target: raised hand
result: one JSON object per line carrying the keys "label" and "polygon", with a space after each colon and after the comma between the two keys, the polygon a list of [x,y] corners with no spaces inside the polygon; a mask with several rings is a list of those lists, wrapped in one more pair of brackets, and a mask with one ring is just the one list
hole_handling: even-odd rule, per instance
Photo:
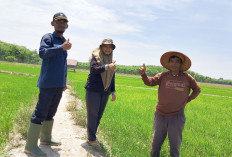
{"label": "raised hand", "polygon": [[72,43],[69,42],[69,39],[67,39],[62,45],[62,47],[64,51],[67,50],[71,49]]}
{"label": "raised hand", "polygon": [[113,62],[109,64],[109,69],[113,71],[116,69],[116,65],[115,62],[117,61],[113,61]]}
{"label": "raised hand", "polygon": [[139,68],[139,74],[142,75],[146,72],[146,67],[144,63],[143,66]]}

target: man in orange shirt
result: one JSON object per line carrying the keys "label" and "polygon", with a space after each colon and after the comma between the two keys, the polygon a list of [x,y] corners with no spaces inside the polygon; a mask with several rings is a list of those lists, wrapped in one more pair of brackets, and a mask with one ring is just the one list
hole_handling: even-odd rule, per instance
{"label": "man in orange shirt", "polygon": [[[160,153],[161,147],[168,133],[168,135],[170,146],[170,153],[171,157],[179,157],[180,146],[182,139],[182,132],[184,128],[185,120],[184,109],[187,103],[196,98],[200,94],[201,90],[195,79],[190,75],[183,72],[188,70],[191,66],[191,60],[185,55],[179,52],[174,51],[170,51],[162,54],[160,61],[163,67],[169,70],[168,72],[163,72],[156,75],[150,78],[146,75],[146,68],[145,64],[138,70],[141,76],[144,83],[149,86],[154,86],[159,85],[158,92],[158,102],[156,106],[154,121],[153,140],[151,152],[151,157],[159,157]],[[190,92],[191,88],[192,90],[191,94]]]}

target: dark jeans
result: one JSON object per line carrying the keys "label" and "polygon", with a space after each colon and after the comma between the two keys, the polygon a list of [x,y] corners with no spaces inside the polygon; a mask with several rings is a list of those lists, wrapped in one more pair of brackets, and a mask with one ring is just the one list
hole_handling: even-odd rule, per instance
{"label": "dark jeans", "polygon": [[86,90],[86,98],[87,116],[87,126],[88,140],[93,141],[97,140],[96,139],[96,135],[97,129],[100,123],[100,121],[107,103],[109,97],[109,93],[102,93],[94,92]]}
{"label": "dark jeans", "polygon": [[184,111],[174,116],[162,116],[155,113],[154,121],[153,140],[151,152],[151,157],[159,157],[160,155],[160,153],[161,147],[168,133],[168,135],[170,146],[170,153],[171,157],[179,157],[180,147],[182,140],[182,132],[184,128],[185,120],[185,118]]}
{"label": "dark jeans", "polygon": [[45,121],[53,120],[53,116],[54,117],[58,107],[60,100],[62,96],[63,90],[63,88],[40,88],[39,99],[37,103],[36,107],[32,115],[31,119],[31,123],[40,124],[44,121],[47,120]]}

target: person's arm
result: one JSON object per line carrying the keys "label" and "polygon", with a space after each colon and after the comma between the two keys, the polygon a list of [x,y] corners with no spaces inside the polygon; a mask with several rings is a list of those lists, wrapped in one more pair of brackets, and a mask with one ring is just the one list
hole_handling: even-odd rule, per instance
{"label": "person's arm", "polygon": [[189,102],[194,99],[200,94],[201,90],[201,89],[194,78],[190,75],[188,74],[189,79],[190,83],[190,87],[192,90],[192,91],[187,101],[188,102]]}
{"label": "person's arm", "polygon": [[65,62],[65,79],[66,85],[63,90],[64,92],[67,88],[67,59]]}
{"label": "person's arm", "polygon": [[150,86],[154,86],[159,84],[159,80],[161,75],[161,73],[158,74],[150,78],[149,79],[146,73],[146,66],[144,63],[143,66],[139,68],[139,74],[140,74],[145,85]]}
{"label": "person's arm", "polygon": [[104,65],[100,66],[97,62],[94,56],[91,60],[90,65],[90,72],[95,74],[99,74],[105,71],[105,69],[106,71],[108,67],[106,68],[106,65]]}
{"label": "person's arm", "polygon": [[158,74],[154,76],[149,78],[146,73],[146,72],[142,75],[141,76],[143,81],[145,85],[150,86],[155,86],[161,83],[160,82],[161,73]]}
{"label": "person's arm", "polygon": [[47,34],[43,36],[41,40],[39,51],[39,54],[40,58],[44,59],[47,58],[57,55],[58,53],[62,53],[63,51],[62,45],[60,45],[54,46],[51,35]]}

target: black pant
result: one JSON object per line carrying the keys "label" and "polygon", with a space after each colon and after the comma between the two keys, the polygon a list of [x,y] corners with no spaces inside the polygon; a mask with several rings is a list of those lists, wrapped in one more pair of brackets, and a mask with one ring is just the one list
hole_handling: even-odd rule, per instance
{"label": "black pant", "polygon": [[39,99],[37,103],[36,107],[33,113],[31,118],[31,122],[37,124],[41,124],[41,122],[51,120],[53,120],[53,116],[54,117],[58,107],[60,100],[62,96],[63,90],[63,88],[40,88]]}
{"label": "black pant", "polygon": [[86,97],[87,115],[87,126],[88,140],[93,141],[97,140],[96,139],[96,135],[97,129],[100,123],[100,121],[107,103],[109,97],[109,93],[102,93],[94,92],[86,90]]}

